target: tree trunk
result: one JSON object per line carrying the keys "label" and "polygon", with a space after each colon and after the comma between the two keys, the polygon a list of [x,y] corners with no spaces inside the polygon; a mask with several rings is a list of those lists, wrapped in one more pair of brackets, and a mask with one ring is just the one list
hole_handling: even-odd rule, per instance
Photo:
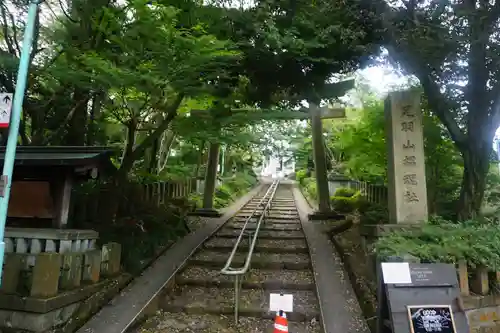
{"label": "tree trunk", "polygon": [[87,141],[87,145],[91,146],[95,144],[97,136],[98,127],[96,122],[98,118],[99,119],[101,111],[105,96],[105,91],[98,91],[92,98],[92,104],[89,122],[88,126]]}
{"label": "tree trunk", "polygon": [[133,149],[135,144],[136,130],[137,130],[136,123],[132,121],[127,126],[127,141],[126,141],[120,167],[117,171],[109,185],[108,191],[105,198],[103,200],[105,203],[103,211],[103,220],[114,222],[116,217],[122,196],[122,187],[125,185],[129,171],[133,168],[134,160],[132,159]]}
{"label": "tree trunk", "polygon": [[88,120],[88,104],[89,96],[88,92],[80,89],[74,89],[73,102],[75,106],[75,109],[69,123],[69,126],[65,141],[66,145],[73,146],[84,146],[86,141],[87,126]]}
{"label": "tree trunk", "polygon": [[158,172],[157,166],[159,145],[160,145],[159,139],[156,139],[153,143],[153,144],[150,150],[149,159],[148,164],[149,164],[147,169],[149,174],[157,174]]}
{"label": "tree trunk", "polygon": [[194,173],[193,175],[195,179],[198,179],[199,175],[199,171],[204,159],[205,149],[206,142],[204,141],[202,141],[199,146],[199,157],[197,163],[195,167]]}
{"label": "tree trunk", "polygon": [[159,155],[157,169],[159,175],[166,167],[171,150],[176,138],[176,135],[172,129],[168,129],[163,135],[161,142]]}
{"label": "tree trunk", "polygon": [[158,127],[139,144],[135,145],[136,140],[135,139],[137,128],[137,122],[131,121],[128,125],[127,140],[120,167],[113,179],[109,193],[111,204],[107,205],[104,219],[114,221],[118,211],[121,195],[121,187],[126,183],[128,174],[132,169],[136,160],[137,160],[145,155],[147,148],[153,145],[154,141],[160,138],[160,137],[168,128],[173,119],[176,117],[178,109],[184,97],[184,94],[179,94],[175,99],[173,103],[168,107],[165,119],[160,123]]}
{"label": "tree trunk", "polygon": [[459,220],[466,220],[475,218],[479,215],[484,197],[484,195],[486,184],[486,177],[489,170],[491,148],[484,147],[480,149],[468,147],[461,152],[464,163],[464,171],[462,181],[461,191],[457,209]]}
{"label": "tree trunk", "polygon": [[[233,160],[231,156],[231,146],[227,144],[225,154],[225,159],[224,164],[225,162],[224,169],[224,174],[231,174],[232,172],[232,168]],[[222,176],[224,176],[223,174]]]}

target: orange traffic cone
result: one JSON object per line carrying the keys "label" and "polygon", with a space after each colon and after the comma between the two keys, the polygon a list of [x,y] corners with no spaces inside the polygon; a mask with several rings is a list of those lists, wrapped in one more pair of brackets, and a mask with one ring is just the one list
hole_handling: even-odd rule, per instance
{"label": "orange traffic cone", "polygon": [[275,320],[273,333],[288,333],[288,323],[285,312],[280,310],[276,315]]}

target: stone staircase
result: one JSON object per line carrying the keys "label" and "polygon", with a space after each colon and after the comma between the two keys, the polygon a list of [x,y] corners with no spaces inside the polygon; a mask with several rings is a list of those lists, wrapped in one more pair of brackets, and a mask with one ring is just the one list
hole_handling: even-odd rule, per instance
{"label": "stone staircase", "polygon": [[[261,227],[250,270],[244,277],[240,294],[239,325],[234,324],[234,278],[220,273],[236,241],[245,220],[257,206],[264,193],[260,193],[249,202],[192,256],[186,266],[175,279],[175,286],[161,297],[160,304],[162,312],[129,332],[140,333],[172,333],[183,332],[218,333],[263,333],[272,332],[274,313],[269,311],[269,293],[294,294],[294,312],[287,314],[290,333],[317,333],[322,332],[319,321],[319,308],[308,249],[290,187],[280,186],[274,198],[270,215]],[[243,265],[248,250],[249,240],[244,239],[234,260],[234,266]],[[255,221],[251,227],[255,228]]]}

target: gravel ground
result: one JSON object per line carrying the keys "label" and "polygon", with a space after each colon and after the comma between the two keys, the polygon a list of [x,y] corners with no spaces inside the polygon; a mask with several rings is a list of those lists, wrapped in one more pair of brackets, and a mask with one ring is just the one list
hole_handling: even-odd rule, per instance
{"label": "gravel ground", "polygon": [[[135,330],[129,333],[273,333],[273,321],[254,318],[241,317],[237,326],[234,325],[234,320],[232,316],[218,315],[191,315],[179,313],[160,312]],[[293,333],[321,333],[319,321],[313,320],[307,323],[299,323],[289,322],[289,331]]]}

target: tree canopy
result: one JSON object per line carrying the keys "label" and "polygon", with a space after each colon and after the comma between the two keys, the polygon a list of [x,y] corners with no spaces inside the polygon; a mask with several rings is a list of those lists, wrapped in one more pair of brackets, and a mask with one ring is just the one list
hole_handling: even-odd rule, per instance
{"label": "tree canopy", "polygon": [[[275,0],[255,1],[249,6],[229,6],[223,2],[116,0],[73,0],[66,3],[49,0],[40,5],[20,133],[21,144],[29,145],[115,145],[123,152],[115,181],[122,182],[135,168],[164,169],[171,150],[182,142],[201,152],[209,141],[218,140],[235,149],[246,149],[264,139],[255,120],[260,111],[269,120],[281,112],[295,108],[305,99],[319,104],[328,83],[337,78],[351,74],[377,56],[381,46],[387,47],[389,61],[418,78],[426,99],[426,141],[426,146],[433,155],[449,150],[452,141],[463,158],[463,176],[460,195],[460,217],[465,218],[479,213],[485,191],[494,131],[500,124],[500,113],[498,55],[500,5],[469,0],[464,3],[442,1],[398,3],[384,0],[335,2],[302,0],[290,1]],[[343,166],[353,176],[383,178],[383,156],[371,156],[382,147],[383,139],[378,116],[379,105],[364,103],[370,115],[357,114],[358,124],[347,122],[328,131],[330,138],[327,150],[332,161],[337,153],[348,157]],[[25,2],[5,0],[0,5],[0,91],[13,93],[27,6]],[[257,110],[253,118],[234,114],[235,110]],[[209,118],[195,116],[194,110],[207,110]],[[349,131],[355,131],[365,136],[349,136]],[[442,157],[455,163],[456,156]],[[377,163],[364,164],[367,157]]]}

